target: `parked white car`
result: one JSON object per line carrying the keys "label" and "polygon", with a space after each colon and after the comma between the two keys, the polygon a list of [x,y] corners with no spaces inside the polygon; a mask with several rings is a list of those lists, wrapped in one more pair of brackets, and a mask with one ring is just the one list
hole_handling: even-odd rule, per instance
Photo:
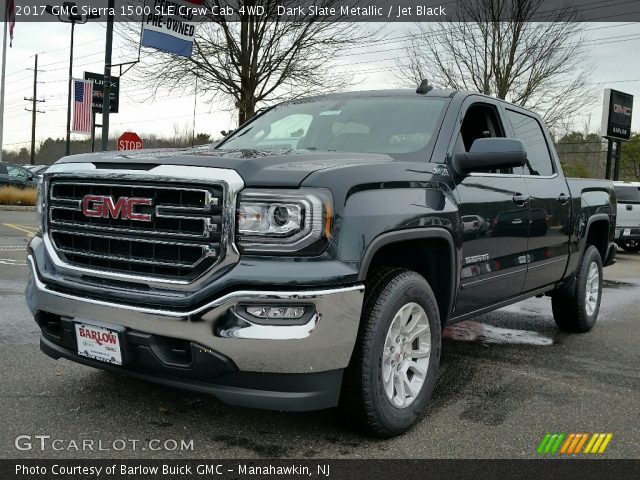
{"label": "parked white car", "polygon": [[640,251],[640,182],[614,182],[614,187],[617,198],[617,217],[615,239],[617,245],[626,251],[631,252],[636,252]]}

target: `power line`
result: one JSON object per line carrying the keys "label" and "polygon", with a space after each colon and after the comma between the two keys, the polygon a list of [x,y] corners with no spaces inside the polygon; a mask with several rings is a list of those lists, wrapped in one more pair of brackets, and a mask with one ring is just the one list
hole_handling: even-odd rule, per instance
{"label": "power line", "polygon": [[[42,55],[45,54],[60,51],[67,50],[70,48],[65,46],[66,47],[61,47],[59,48],[42,51],[36,53]],[[98,42],[102,42],[103,40],[99,38],[100,39],[92,40],[87,42],[83,42],[84,45],[86,45]]]}
{"label": "power line", "polygon": [[[589,42],[585,42],[582,46],[595,46],[612,43],[621,43],[623,42],[640,40],[640,34],[632,34],[622,37],[634,37],[623,39],[614,36],[598,39],[594,39]],[[361,65],[384,62],[385,61],[398,60],[399,57],[393,57],[380,59],[380,58],[349,63],[350,64],[338,64],[339,66],[348,67],[356,65]],[[384,53],[399,50],[403,48],[392,48],[370,53]],[[612,41],[603,42],[600,40],[608,40],[613,39]],[[444,42],[435,42],[435,46]],[[359,54],[359,56],[366,55],[363,53]]]}
{"label": "power line", "polygon": [[[399,50],[405,50],[405,46],[366,52],[357,52],[340,55],[340,58],[344,57],[359,56],[369,54],[384,53]],[[408,35],[406,39],[412,38],[425,40],[434,36],[439,36],[442,32],[442,30],[429,34],[422,34]],[[628,34],[630,35],[617,36],[613,36],[600,39],[588,39],[583,45],[589,46],[591,42],[595,42],[599,40],[617,39],[632,36],[636,36],[639,34]],[[444,43],[443,41],[435,41],[433,45],[440,45]],[[456,30],[453,27],[446,30],[451,31]],[[589,31],[593,29],[586,29],[583,31]],[[603,27],[593,28],[595,29],[599,29]],[[613,28],[609,26],[605,28]],[[634,21],[629,23],[635,23]]]}

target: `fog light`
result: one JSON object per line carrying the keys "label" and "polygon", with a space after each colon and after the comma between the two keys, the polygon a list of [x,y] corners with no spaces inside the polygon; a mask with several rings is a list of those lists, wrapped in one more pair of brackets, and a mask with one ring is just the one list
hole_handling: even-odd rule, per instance
{"label": "fog light", "polygon": [[246,307],[246,312],[255,317],[265,319],[300,319],[305,313],[305,307],[299,306],[292,307],[288,306],[279,306],[250,306]]}

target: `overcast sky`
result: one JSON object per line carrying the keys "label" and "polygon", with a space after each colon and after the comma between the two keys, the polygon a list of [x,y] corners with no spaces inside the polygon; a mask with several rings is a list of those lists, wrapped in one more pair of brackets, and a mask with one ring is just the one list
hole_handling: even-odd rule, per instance
{"label": "overcast sky", "polygon": [[[15,30],[14,46],[7,53],[5,113],[4,118],[4,150],[14,150],[24,147],[29,148],[31,135],[31,114],[24,109],[31,106],[23,97],[32,97],[34,53],[39,53],[38,98],[46,100],[38,106],[47,113],[37,115],[36,141],[41,141],[49,137],[64,138],[66,130],[67,77],[68,69],[70,29],[69,24],[49,23],[18,23]],[[640,97],[640,23],[597,23],[585,25],[595,67],[592,78],[593,88],[600,102],[578,119],[581,131],[583,122],[589,122],[592,132],[599,129],[604,88],[613,88],[633,94],[638,102]],[[130,71],[121,80],[120,112],[111,116],[111,136],[124,131],[133,131],[143,134],[155,133],[160,136],[171,136],[176,131],[192,131],[194,96],[179,93],[169,96],[162,94],[154,101],[144,101],[148,95],[144,84],[131,82],[133,77]],[[395,88],[400,85],[393,73],[397,58],[403,55],[403,40],[345,50],[344,56],[338,59],[339,67],[355,73],[353,90]],[[104,24],[87,24],[76,26],[74,53],[74,76],[80,79],[85,71],[103,72],[105,29]],[[214,138],[219,137],[219,131],[235,127],[235,120],[220,103],[209,98],[198,97],[196,109],[196,132],[208,133]],[[135,60],[135,55],[122,47],[122,40],[116,34],[113,63]],[[403,35],[412,24],[394,24],[385,28],[386,37],[393,39]],[[634,114],[633,131],[640,131],[640,115]]]}

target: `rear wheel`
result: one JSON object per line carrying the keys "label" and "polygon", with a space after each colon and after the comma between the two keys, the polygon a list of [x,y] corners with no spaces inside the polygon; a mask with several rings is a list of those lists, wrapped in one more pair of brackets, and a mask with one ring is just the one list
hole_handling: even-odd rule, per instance
{"label": "rear wheel", "polygon": [[592,329],[595,324],[599,310],[601,300],[603,276],[601,255],[595,246],[588,246],[579,265],[575,280],[570,286],[566,286],[553,293],[552,298],[553,315],[557,325],[563,330],[578,333],[586,332]]}
{"label": "rear wheel", "polygon": [[439,313],[434,295],[427,281],[416,272],[400,269],[389,269],[381,275],[375,275],[366,296],[359,335],[350,367],[345,374],[341,399],[341,406],[347,417],[369,432],[382,437],[390,437],[404,432],[423,416],[435,384],[440,354],[441,331]]}

